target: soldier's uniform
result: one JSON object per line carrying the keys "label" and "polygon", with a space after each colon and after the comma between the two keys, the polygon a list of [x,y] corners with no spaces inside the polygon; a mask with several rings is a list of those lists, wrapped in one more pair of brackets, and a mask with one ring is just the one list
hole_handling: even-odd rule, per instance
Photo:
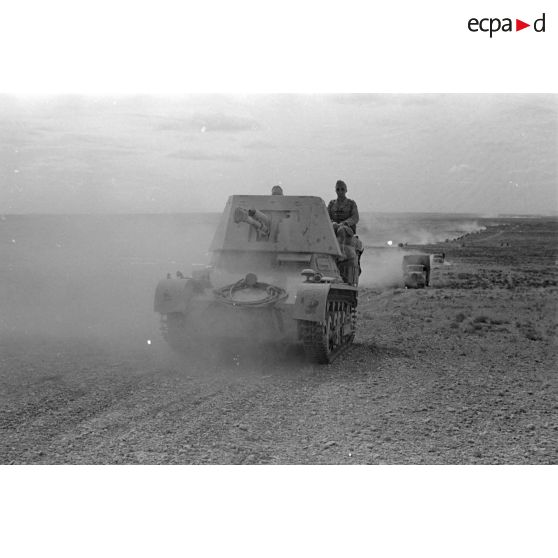
{"label": "soldier's uniform", "polygon": [[338,262],[338,265],[343,281],[351,285],[356,286],[358,285],[359,270],[357,254],[354,245],[354,239],[352,230],[349,225],[342,225],[338,226],[335,226],[337,239],[343,255]]}
{"label": "soldier's uniform", "polygon": [[356,225],[359,220],[359,215],[357,205],[353,200],[346,198],[342,200],[335,199],[330,201],[328,205],[328,211],[331,221],[339,224],[344,222],[351,227],[353,233],[356,233]]}
{"label": "soldier's uniform", "polygon": [[340,271],[344,281],[355,286],[358,284],[359,270],[358,259],[353,240],[353,236],[356,232],[356,225],[359,221],[359,217],[357,205],[353,200],[346,198],[342,200],[336,199],[330,201],[328,205],[328,211],[331,221],[340,225],[339,229],[343,230],[342,224],[347,224],[348,234],[339,235],[337,229],[336,232],[338,240],[345,257],[339,263]]}

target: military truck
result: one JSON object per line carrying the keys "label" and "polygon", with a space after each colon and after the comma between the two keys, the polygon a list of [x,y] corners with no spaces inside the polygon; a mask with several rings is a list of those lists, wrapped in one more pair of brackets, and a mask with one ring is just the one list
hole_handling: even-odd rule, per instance
{"label": "military truck", "polygon": [[270,343],[282,345],[301,344],[310,362],[329,363],[352,344],[356,329],[357,287],[344,281],[340,268],[344,256],[331,223],[325,203],[321,198],[308,196],[279,196],[233,195],[228,200],[210,247],[211,259],[209,265],[195,265],[189,277],[180,272],[160,281],[155,290],[154,311],[160,314],[163,337],[173,349],[187,353],[208,345],[217,349],[225,345],[230,347]]}
{"label": "military truck", "polygon": [[430,256],[427,254],[410,254],[403,257],[402,267],[404,284],[406,288],[421,288],[428,287],[430,282]]}

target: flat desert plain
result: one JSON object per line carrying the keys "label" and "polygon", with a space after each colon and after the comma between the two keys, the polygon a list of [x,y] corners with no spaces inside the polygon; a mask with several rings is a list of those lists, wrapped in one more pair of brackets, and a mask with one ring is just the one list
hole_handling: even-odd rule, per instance
{"label": "flat desert plain", "polygon": [[[97,334],[89,336],[79,329],[64,332],[41,321],[41,327],[9,327],[14,307],[4,300],[4,327],[0,339],[0,464],[554,464],[558,462],[558,401],[556,396],[558,276],[557,272],[558,220],[550,218],[496,219],[483,231],[437,245],[409,247],[432,253],[444,251],[447,262],[433,270],[431,288],[407,291],[399,285],[360,289],[358,331],[355,346],[329,366],[307,365],[298,351],[269,353],[222,362],[171,355],[152,322],[137,340],[138,320],[133,311],[120,313],[122,337],[109,339]],[[2,279],[12,300],[24,300],[31,283],[15,273],[3,273]],[[96,308],[81,308],[103,314],[101,299]],[[147,283],[144,291],[151,293],[155,285]],[[156,316],[147,313],[145,319],[156,322]],[[150,307],[151,300],[136,301]]]}

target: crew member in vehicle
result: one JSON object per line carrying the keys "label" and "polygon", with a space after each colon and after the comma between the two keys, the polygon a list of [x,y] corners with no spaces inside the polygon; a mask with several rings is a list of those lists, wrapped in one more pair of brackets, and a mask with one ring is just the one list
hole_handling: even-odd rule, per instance
{"label": "crew member in vehicle", "polygon": [[353,233],[356,233],[356,225],[359,220],[359,215],[357,205],[354,201],[346,197],[347,189],[346,183],[342,180],[338,180],[335,186],[335,190],[338,198],[330,201],[328,205],[328,212],[332,223],[341,224],[345,223],[352,229]]}
{"label": "crew member in vehicle", "polygon": [[358,208],[354,201],[346,197],[347,189],[346,183],[342,180],[338,180],[335,186],[335,190],[338,198],[330,201],[328,205],[328,213],[332,222],[335,233],[344,256],[339,262],[339,266],[342,278],[347,283],[355,286],[358,285],[359,267],[357,254],[355,249],[354,236],[356,232],[356,225],[359,220]]}

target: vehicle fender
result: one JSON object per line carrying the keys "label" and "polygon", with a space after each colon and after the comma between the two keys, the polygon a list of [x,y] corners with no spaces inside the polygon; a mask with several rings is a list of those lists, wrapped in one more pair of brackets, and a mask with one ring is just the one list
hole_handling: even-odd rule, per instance
{"label": "vehicle fender", "polygon": [[327,298],[331,287],[329,283],[303,283],[297,290],[293,313],[293,318],[299,320],[304,320],[318,322],[324,322],[326,316]]}
{"label": "vehicle fender", "polygon": [[195,282],[189,278],[173,278],[159,281],[156,288],[154,302],[154,311],[162,314],[166,314],[176,312],[185,312],[187,308],[188,303],[195,293]]}

